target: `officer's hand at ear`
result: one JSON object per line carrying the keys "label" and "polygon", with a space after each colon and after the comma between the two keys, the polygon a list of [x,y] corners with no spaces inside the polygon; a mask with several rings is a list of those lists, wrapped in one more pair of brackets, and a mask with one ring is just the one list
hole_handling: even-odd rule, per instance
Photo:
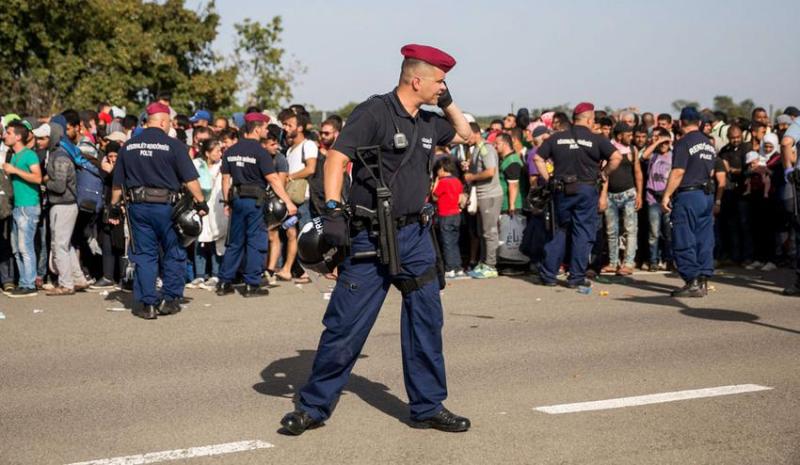
{"label": "officer's hand at ear", "polygon": [[348,219],[346,213],[341,209],[329,210],[326,214],[322,216],[323,228],[323,238],[329,245],[337,247],[346,246],[349,241]]}
{"label": "officer's hand at ear", "polygon": [[444,83],[446,87],[443,93],[439,96],[437,104],[438,108],[444,109],[448,107],[449,105],[453,103],[453,99],[450,93],[446,83]]}

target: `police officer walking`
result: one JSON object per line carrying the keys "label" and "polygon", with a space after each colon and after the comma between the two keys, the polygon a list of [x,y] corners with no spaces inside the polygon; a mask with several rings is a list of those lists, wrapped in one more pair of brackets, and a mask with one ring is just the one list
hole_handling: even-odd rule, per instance
{"label": "police officer walking", "polygon": [[[130,259],[135,264],[134,299],[142,304],[142,308],[133,308],[134,315],[147,319],[156,319],[158,313],[165,315],[179,313],[184,290],[186,252],[173,225],[173,206],[178,199],[181,185],[185,186],[194,201],[193,208],[201,216],[209,212],[197,179],[198,174],[183,143],[168,136],[167,132],[170,128],[170,107],[156,101],[146,108],[147,119],[145,128],[137,135],[131,138],[119,152],[113,175],[112,195],[109,221],[113,224],[118,224],[121,217],[121,202],[124,190],[131,237]],[[160,255],[163,271],[161,293],[156,290]]]}
{"label": "police officer walking", "polygon": [[285,190],[280,178],[274,169],[272,157],[260,144],[260,140],[267,137],[269,117],[260,112],[250,112],[245,115],[244,137],[225,151],[222,160],[222,192],[226,204],[225,211],[230,217],[227,246],[219,272],[219,281],[216,293],[221,296],[233,293],[232,283],[244,259],[243,273],[245,284],[242,294],[245,298],[268,294],[268,288],[260,286],[268,244],[267,227],[264,214],[264,206],[268,200],[267,184],[271,187],[273,192],[284,202],[289,215],[295,215],[297,210]]}
{"label": "police officer walking", "polygon": [[[607,179],[609,173],[616,169],[622,157],[608,139],[591,131],[594,121],[594,104],[585,102],[577,105],[573,112],[573,126],[554,134],[539,147],[534,160],[540,175],[546,183],[551,180],[545,161],[552,160],[554,169],[553,174],[554,230],[544,248],[544,257],[539,269],[539,283],[546,286],[554,286],[566,251],[568,233],[571,240],[571,251],[567,287],[591,286],[586,276],[589,257],[596,238],[599,202],[608,200],[600,198],[599,187],[601,179]],[[606,162],[601,176],[601,162]]]}
{"label": "police officer walking", "polygon": [[[461,110],[454,104],[444,81],[446,73],[456,64],[452,57],[436,48],[419,45],[406,45],[400,50],[404,58],[398,86],[391,92],[371,98],[356,107],[327,156],[324,175],[326,201],[322,224],[322,237],[332,247],[349,247],[351,253],[340,263],[338,279],[323,320],[324,328],[309,381],[299,392],[297,410],[286,415],[281,422],[286,432],[296,435],[320,425],[330,416],[382,305],[392,283],[402,291],[401,337],[405,388],[409,397],[412,426],[452,432],[467,431],[470,426],[469,419],[452,414],[441,404],[447,396],[442,340],[443,313],[436,270],[436,251],[423,207],[431,185],[431,163],[435,146],[464,143],[470,134],[470,128]],[[379,167],[392,193],[392,227],[396,233],[400,272],[392,276],[390,267],[374,259],[357,259],[359,254],[375,248],[380,239],[370,234],[370,227],[359,222],[350,223],[348,211],[362,207],[371,209],[376,207],[376,180],[369,175],[369,160],[362,163],[360,154],[369,147],[380,146]],[[347,207],[341,203],[344,168],[349,161],[354,162],[352,187]],[[446,118],[419,108],[426,104],[438,104]],[[304,230],[316,227],[313,221]]]}
{"label": "police officer walking", "polygon": [[680,120],[684,134],[674,145],[673,150],[672,167],[662,199],[661,206],[663,211],[670,214],[672,225],[672,241],[673,253],[678,273],[685,282],[684,286],[670,293],[674,297],[702,297],[707,295],[707,278],[713,275],[714,228],[713,223],[714,192],[713,173],[716,154],[714,146],[710,139],[698,129],[702,115],[693,107],[686,107],[681,111]]}

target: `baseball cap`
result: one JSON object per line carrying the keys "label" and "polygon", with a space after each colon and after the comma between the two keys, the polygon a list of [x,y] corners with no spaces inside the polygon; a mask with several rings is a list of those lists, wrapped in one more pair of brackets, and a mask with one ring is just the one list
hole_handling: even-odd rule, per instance
{"label": "baseball cap", "polygon": [[115,118],[125,118],[126,114],[125,110],[121,108],[116,106],[112,106],[110,112],[112,117]]}
{"label": "baseball cap", "polygon": [[13,121],[17,121],[22,119],[21,118],[18,114],[10,113],[2,117],[0,121],[4,127],[6,126]]}
{"label": "baseball cap", "polygon": [[44,138],[48,137],[49,138],[51,134],[51,129],[49,124],[46,123],[41,125],[37,128],[32,131],[34,137],[39,138]]}
{"label": "baseball cap", "polygon": [[233,113],[232,118],[234,123],[236,127],[241,128],[245,125],[245,120],[244,113],[240,112],[235,112],[237,113]]}
{"label": "baseball cap", "polygon": [[679,119],[683,121],[701,121],[701,116],[697,109],[692,106],[687,106],[689,107],[684,107],[681,111]]}
{"label": "baseball cap", "polygon": [[542,125],[535,127],[532,132],[532,137],[539,137],[549,132],[546,126]]}
{"label": "baseball cap", "polygon": [[204,120],[208,122],[211,122],[212,118],[212,116],[210,112],[206,110],[197,110],[194,115],[190,118],[190,122],[195,123],[201,120]]}

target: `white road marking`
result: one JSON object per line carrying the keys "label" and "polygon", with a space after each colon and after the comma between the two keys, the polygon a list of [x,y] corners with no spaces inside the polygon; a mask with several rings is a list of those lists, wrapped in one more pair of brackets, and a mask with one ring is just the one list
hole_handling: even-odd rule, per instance
{"label": "white road marking", "polygon": [[127,456],[104,459],[100,459],[83,462],[73,463],[68,465],[139,465],[176,460],[210,456],[227,454],[252,450],[270,448],[274,447],[273,444],[257,440],[244,441],[183,449],[172,450]]}
{"label": "white road marking", "polygon": [[701,389],[680,391],[605,400],[537,407],[534,410],[550,414],[560,414],[620,408],[670,402],[693,399],[721,396],[769,390],[774,388],[750,384],[744,384]]}

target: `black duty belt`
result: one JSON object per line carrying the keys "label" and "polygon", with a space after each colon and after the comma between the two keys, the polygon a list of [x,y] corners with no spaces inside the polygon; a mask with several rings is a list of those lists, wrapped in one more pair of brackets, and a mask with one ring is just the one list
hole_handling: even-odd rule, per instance
{"label": "black duty belt", "polygon": [[127,200],[132,203],[143,203],[166,204],[173,204],[179,199],[179,193],[170,190],[165,188],[159,188],[139,186],[128,190]]}
{"label": "black duty belt", "polygon": [[233,192],[235,196],[243,198],[250,198],[261,199],[266,196],[266,190],[263,186],[256,184],[241,184],[233,186]]}
{"label": "black duty belt", "polygon": [[701,190],[706,191],[708,188],[708,184],[701,184],[697,185],[685,186],[677,188],[676,193],[680,193],[692,191]]}

